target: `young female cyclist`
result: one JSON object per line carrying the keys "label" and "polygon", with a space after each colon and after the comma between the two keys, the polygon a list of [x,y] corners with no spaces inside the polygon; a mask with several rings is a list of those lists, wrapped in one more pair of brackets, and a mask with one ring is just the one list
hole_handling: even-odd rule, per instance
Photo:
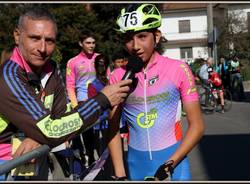
{"label": "young female cyclist", "polygon": [[[114,167],[115,173],[117,179],[124,179],[127,175],[130,180],[143,180],[148,176],[154,176],[158,180],[165,180],[171,178],[171,180],[190,180],[191,178],[187,155],[198,142],[202,136],[204,131],[204,125],[199,103],[198,95],[195,84],[193,75],[186,63],[166,57],[160,55],[155,49],[161,37],[161,32],[157,29],[161,24],[161,16],[155,5],[151,4],[143,4],[141,5],[133,4],[121,10],[121,13],[117,19],[118,30],[121,34],[125,47],[130,54],[138,56],[143,60],[144,64],[142,71],[136,74],[138,82],[135,88],[128,97],[124,104],[113,109],[110,115],[111,122],[109,125],[109,147]],[[126,161],[128,169],[127,174],[124,167],[119,130],[119,120],[121,112],[125,114],[126,119],[129,124],[129,134],[128,153]],[[182,102],[187,115],[188,127],[184,136],[182,136],[181,123],[181,106]],[[120,81],[126,71],[124,68],[117,68],[110,78],[110,83],[115,83]]]}

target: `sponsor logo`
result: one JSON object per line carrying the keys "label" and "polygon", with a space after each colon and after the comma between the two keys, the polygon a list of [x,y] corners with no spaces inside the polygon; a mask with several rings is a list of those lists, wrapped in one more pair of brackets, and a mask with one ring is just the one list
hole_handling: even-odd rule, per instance
{"label": "sponsor logo", "polygon": [[140,113],[137,117],[137,124],[142,128],[149,128],[153,126],[154,126],[155,122],[156,118],[157,120],[158,114],[156,108],[151,109],[148,113],[147,116],[146,116],[144,112]]}
{"label": "sponsor logo", "polygon": [[80,129],[83,123],[81,119],[77,113],[65,117],[57,120],[53,120],[48,116],[37,124],[37,125],[47,137],[53,137],[55,138],[64,136],[69,134],[75,131]]}
{"label": "sponsor logo", "polygon": [[187,92],[187,94],[189,94],[197,91],[191,75],[191,74],[186,66],[186,65],[183,64],[179,65],[183,68],[188,78],[190,87]]}
{"label": "sponsor logo", "polygon": [[[163,92],[165,93],[156,94],[158,95],[148,96],[147,99],[147,104],[151,104],[164,101],[169,99],[169,92]],[[137,97],[133,95],[130,95],[127,100],[126,103],[127,104],[144,104],[144,98],[142,97]]]}
{"label": "sponsor logo", "polygon": [[70,68],[66,68],[66,74],[69,75],[71,74],[71,69]]}
{"label": "sponsor logo", "polygon": [[54,94],[50,94],[52,95],[45,96],[44,103],[45,108],[50,110],[51,111],[53,103],[54,98]]}
{"label": "sponsor logo", "polygon": [[158,74],[157,76],[155,76],[150,79],[149,80],[149,85],[151,86],[155,84],[156,82],[157,80],[158,82],[159,76]]}

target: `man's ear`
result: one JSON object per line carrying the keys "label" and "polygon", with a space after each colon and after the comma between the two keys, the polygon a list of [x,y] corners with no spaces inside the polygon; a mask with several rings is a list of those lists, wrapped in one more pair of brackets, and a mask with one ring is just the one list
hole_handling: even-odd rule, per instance
{"label": "man's ear", "polygon": [[156,44],[158,44],[161,38],[161,34],[162,35],[160,30],[157,29],[155,33],[155,38]]}
{"label": "man's ear", "polygon": [[16,46],[17,45],[19,45],[20,32],[21,31],[17,28],[16,27],[13,33],[14,38]]}

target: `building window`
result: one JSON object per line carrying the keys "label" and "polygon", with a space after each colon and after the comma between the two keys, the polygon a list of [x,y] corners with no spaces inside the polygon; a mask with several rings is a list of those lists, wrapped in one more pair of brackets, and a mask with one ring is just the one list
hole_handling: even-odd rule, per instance
{"label": "building window", "polygon": [[185,59],[183,60],[187,59],[185,60],[193,58],[193,54],[192,47],[181,47],[180,49],[180,53],[181,59]]}
{"label": "building window", "polygon": [[179,33],[185,33],[190,32],[190,20],[180,20],[179,23]]}

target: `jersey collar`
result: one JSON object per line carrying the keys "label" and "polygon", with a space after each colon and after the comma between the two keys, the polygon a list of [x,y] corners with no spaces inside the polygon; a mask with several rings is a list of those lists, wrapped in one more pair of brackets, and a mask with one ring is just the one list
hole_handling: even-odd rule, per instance
{"label": "jersey collar", "polygon": [[10,59],[11,60],[19,65],[27,74],[28,80],[31,81],[35,81],[37,82],[43,79],[43,78],[47,78],[47,80],[52,73],[53,69],[53,68],[50,62],[46,62],[45,67],[44,65],[43,70],[40,78],[34,73],[23,57],[18,47],[15,47],[13,51],[13,53]]}

